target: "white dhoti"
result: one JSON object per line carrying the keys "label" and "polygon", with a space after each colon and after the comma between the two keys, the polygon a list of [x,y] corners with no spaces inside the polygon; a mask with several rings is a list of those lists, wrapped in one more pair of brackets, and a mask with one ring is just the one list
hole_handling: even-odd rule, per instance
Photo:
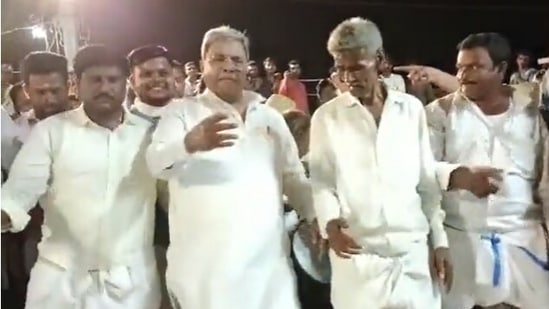
{"label": "white dhoti", "polygon": [[108,270],[94,270],[84,271],[64,267],[43,257],[39,257],[31,272],[27,295],[26,309],[156,309],[160,307],[160,300],[159,280],[152,248],[150,254],[143,258],[137,258],[129,265],[114,266]]}
{"label": "white dhoti", "polygon": [[482,306],[490,306],[502,303],[506,303],[524,309],[543,309],[549,307],[549,265],[547,259],[546,243],[541,225],[530,228],[503,234],[481,234],[462,231],[451,228],[447,229],[450,246],[450,250],[455,269],[453,287],[449,294],[443,296],[443,309],[469,309],[475,304]]}
{"label": "white dhoti", "polygon": [[344,259],[337,257],[332,251],[330,258],[332,266],[332,289],[331,296],[334,309],[383,309],[387,308],[396,309],[439,309],[441,305],[440,296],[437,285],[433,283],[429,267],[429,249],[426,243],[413,243],[406,253],[393,256],[366,253],[354,256],[350,259]]}

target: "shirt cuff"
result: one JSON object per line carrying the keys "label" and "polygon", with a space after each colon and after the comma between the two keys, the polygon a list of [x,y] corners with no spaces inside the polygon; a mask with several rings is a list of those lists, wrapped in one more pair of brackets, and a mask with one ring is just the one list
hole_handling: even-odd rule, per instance
{"label": "shirt cuff", "polygon": [[18,207],[14,207],[9,205],[6,201],[2,201],[2,210],[7,214],[10,219],[11,227],[6,229],[2,228],[2,233],[7,232],[17,233],[23,231],[31,219],[31,216],[24,210]]}
{"label": "shirt cuff", "polygon": [[329,222],[335,219],[339,219],[340,218],[340,214],[339,207],[330,207],[326,209],[323,209],[322,213],[321,213],[317,211],[317,219],[319,226],[320,233],[323,239],[328,239],[328,236],[326,231],[327,225]]}
{"label": "shirt cuff", "polygon": [[434,228],[436,227],[431,227],[431,235],[430,233],[431,242],[433,246],[433,248],[447,248],[449,247],[448,238],[445,230],[442,224],[439,225],[441,226]]}
{"label": "shirt cuff", "polygon": [[450,177],[452,172],[458,168],[462,166],[463,165],[444,162],[437,162],[436,165],[436,174],[437,178],[440,188],[443,192],[447,191],[450,183]]}

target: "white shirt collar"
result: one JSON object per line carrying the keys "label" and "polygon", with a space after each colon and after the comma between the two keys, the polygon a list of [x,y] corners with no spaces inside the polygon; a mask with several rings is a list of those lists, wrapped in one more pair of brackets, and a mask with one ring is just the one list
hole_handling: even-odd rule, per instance
{"label": "white shirt collar", "polygon": [[154,117],[161,116],[161,114],[164,108],[164,106],[153,106],[143,102],[138,98],[137,97],[133,105],[130,109],[135,108],[142,113],[148,116]]}

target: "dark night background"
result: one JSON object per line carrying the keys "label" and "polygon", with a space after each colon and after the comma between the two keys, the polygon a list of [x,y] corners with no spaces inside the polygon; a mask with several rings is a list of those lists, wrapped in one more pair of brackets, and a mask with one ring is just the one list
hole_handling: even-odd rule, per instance
{"label": "dark night background", "polygon": [[[292,58],[300,59],[307,78],[324,76],[331,63],[325,48],[325,43],[330,30],[343,19],[354,16],[363,16],[371,19],[379,25],[383,33],[386,47],[397,63],[412,61],[433,65],[452,71],[455,55],[455,47],[458,41],[471,32],[493,31],[507,35],[515,49],[528,49],[536,56],[549,56],[549,1],[545,0],[380,0],[160,0],[2,0],[2,31],[23,26],[31,13],[39,15],[39,11],[48,13],[48,6],[57,1],[79,1],[82,16],[91,31],[91,42],[104,43],[114,46],[124,53],[139,45],[150,43],[165,44],[181,61],[196,60],[199,56],[199,47],[203,33],[211,27],[226,24],[247,31],[251,39],[252,58],[261,59],[266,56],[274,56],[280,65]],[[27,31],[2,36],[2,61],[16,64],[26,52],[40,48],[41,43],[32,41]]]}

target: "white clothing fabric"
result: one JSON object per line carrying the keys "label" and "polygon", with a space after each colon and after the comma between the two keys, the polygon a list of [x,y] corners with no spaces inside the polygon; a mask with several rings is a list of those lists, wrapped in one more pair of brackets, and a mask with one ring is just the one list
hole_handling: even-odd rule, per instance
{"label": "white clothing fabric", "polygon": [[[38,123],[19,153],[13,165],[9,178],[2,188],[1,207],[10,217],[12,224],[11,232],[23,231],[30,218],[27,212],[39,201],[44,210],[43,238],[39,246],[39,257],[61,267],[74,277],[77,285],[81,285],[85,277],[78,275],[93,270],[112,273],[121,267],[134,265],[136,257],[154,255],[153,244],[154,206],[156,199],[156,181],[148,171],[145,161],[146,137],[150,130],[150,124],[142,119],[127,113],[123,123],[112,131],[97,125],[89,119],[82,106],[76,109],[52,116]],[[81,302],[87,296],[90,289],[74,290],[70,292]],[[39,290],[28,288],[29,299],[33,299]],[[151,285],[151,295],[158,293],[158,285]],[[155,262],[143,258],[142,267]],[[43,299],[43,308],[60,308],[47,305],[47,299]],[[33,275],[42,277],[41,270],[33,271]],[[127,297],[137,297],[135,293],[128,292]],[[151,308],[151,306],[137,307],[132,308]],[[56,293],[56,289],[51,289],[51,294]]]}
{"label": "white clothing fabric", "polygon": [[393,90],[402,92],[406,92],[406,87],[404,79],[401,75],[397,74],[391,73],[389,77],[382,76],[382,79],[387,88]]}
{"label": "white clothing fabric", "polygon": [[341,259],[331,251],[330,258],[332,267],[331,298],[334,309],[396,308],[409,309],[439,309],[441,305],[439,289],[433,282],[430,272],[428,261],[429,257],[429,247],[425,241],[412,244],[407,253],[400,255],[393,255],[394,250],[388,242],[367,253],[356,255],[349,259]]}
{"label": "white clothing fabric", "polygon": [[[390,90],[384,105],[381,120],[378,128],[371,113],[349,93],[345,93],[323,105],[315,112],[312,120],[309,165],[313,189],[314,204],[321,229],[324,234],[326,225],[330,220],[343,217],[349,225],[348,234],[367,251],[346,261],[334,255],[331,259],[333,277],[332,288],[332,298],[335,309],[372,308],[400,308],[435,309],[440,302],[431,290],[431,280],[428,273],[427,238],[430,231],[434,247],[447,247],[447,238],[443,226],[444,214],[440,208],[440,197],[423,105],[417,98],[401,92]],[[411,257],[410,268],[403,273],[417,273],[426,275],[416,280],[407,281],[398,265],[393,263],[402,257]],[[394,297],[405,297],[408,307],[391,307],[394,303],[402,304]],[[410,289],[418,293],[390,291],[395,286]]]}
{"label": "white clothing fabric", "polygon": [[[32,270],[28,288],[28,292],[25,309],[106,309],[125,309],[132,308],[155,309],[159,308],[160,296],[158,291],[159,281],[154,256],[139,258],[123,267],[114,268],[108,271],[98,271],[92,270],[85,273],[79,274],[80,278],[73,272],[44,258],[39,258]],[[76,291],[86,291],[83,295],[76,294]]]}
{"label": "white clothing fabric", "polygon": [[[174,302],[183,308],[218,309],[294,309],[299,307],[294,276],[290,263],[288,235],[284,229],[282,195],[287,195],[290,204],[304,217],[311,218],[312,202],[309,184],[298,156],[297,146],[281,115],[274,110],[260,103],[260,96],[252,92],[244,92],[244,99],[248,104],[245,122],[232,106],[207,90],[202,94],[171,104],[159,123],[148,151],[148,162],[153,174],[169,179],[170,203],[169,215],[171,242],[167,252],[168,266],[166,277],[168,287]],[[199,122],[216,112],[227,113],[240,126],[236,131],[239,137],[234,146],[205,152],[187,153],[184,144],[184,136]]]}
{"label": "white clothing fabric", "polygon": [[1,168],[7,171],[10,169],[13,162],[22,144],[19,138],[21,134],[21,130],[19,126],[14,122],[10,116],[9,112],[2,106],[1,109],[1,152]]}
{"label": "white clothing fabric", "polygon": [[[543,155],[545,130],[537,111],[537,103],[519,91],[515,91],[510,100],[510,107],[502,120],[492,123],[473,102],[468,101],[462,94],[454,93],[434,102],[426,108],[431,132],[431,143],[436,159],[445,161],[440,165],[459,166],[492,166],[503,170],[503,180],[497,193],[481,200],[467,191],[449,191],[444,193],[443,206],[447,215],[445,222],[449,228],[450,248],[457,271],[454,278],[454,287],[444,300],[446,309],[469,309],[472,303],[488,306],[503,302],[527,309],[538,309],[540,304],[549,304],[549,270],[545,240],[540,230],[543,219],[541,206],[535,203],[533,199],[540,173],[538,163]],[[438,174],[443,190],[447,188],[450,169],[446,169],[446,173]]]}

